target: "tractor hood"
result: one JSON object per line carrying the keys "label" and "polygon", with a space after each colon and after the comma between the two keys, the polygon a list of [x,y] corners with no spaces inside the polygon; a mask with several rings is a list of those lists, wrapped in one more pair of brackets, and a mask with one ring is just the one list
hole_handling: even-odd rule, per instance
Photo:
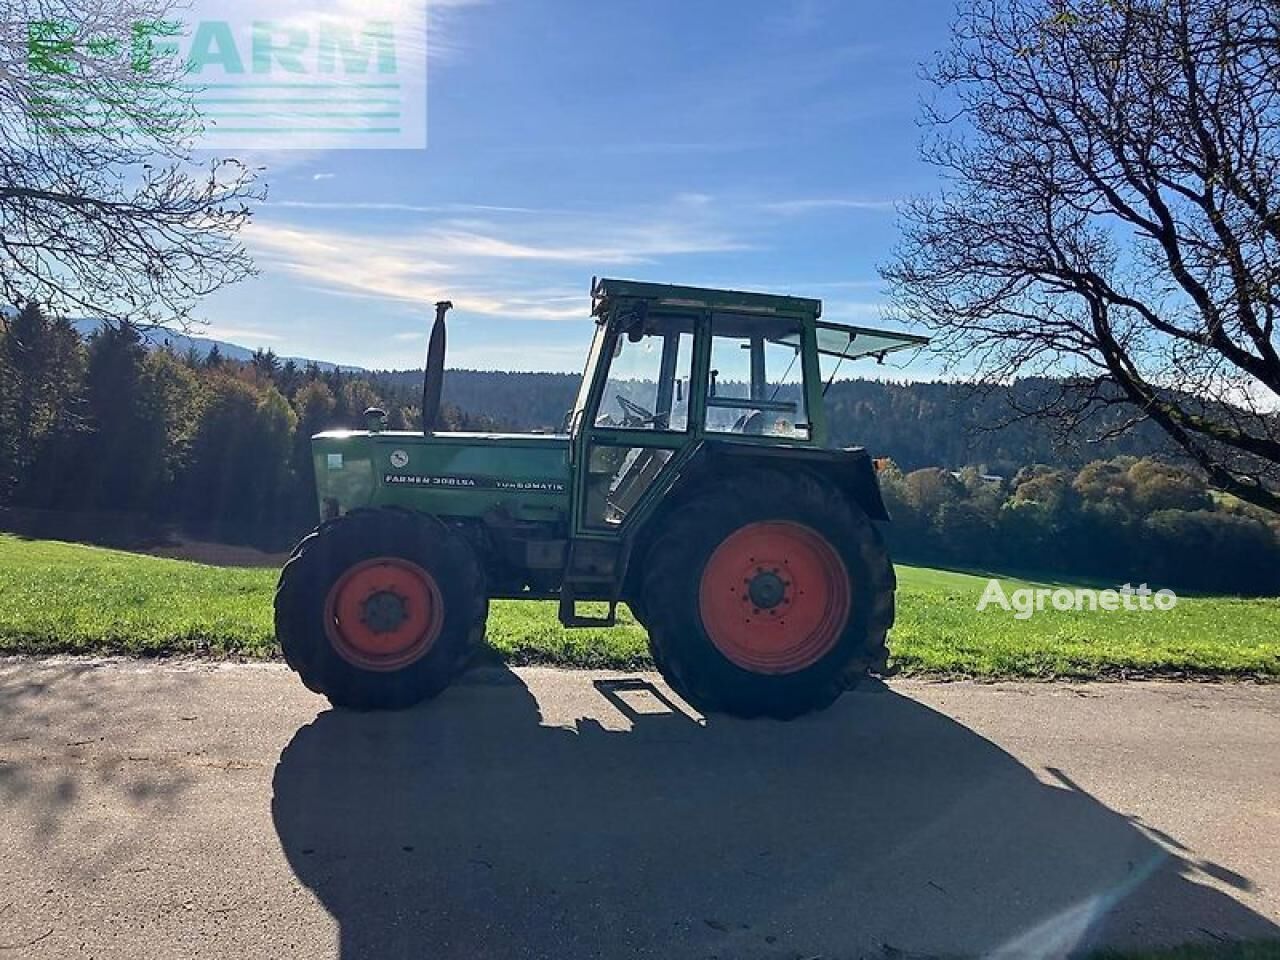
{"label": "tractor hood", "polygon": [[383,443],[397,443],[414,445],[455,444],[461,443],[489,445],[494,444],[542,448],[557,447],[567,448],[569,437],[564,434],[544,434],[477,432],[436,432],[425,434],[413,431],[375,431],[333,430],[314,435],[313,440],[350,440],[356,438],[366,438]]}
{"label": "tractor hood", "polygon": [[483,516],[498,509],[517,518],[547,519],[549,514],[567,513],[569,494],[569,437],[564,435],[439,432],[428,434],[407,432],[332,431],[313,436],[312,447],[322,514],[332,513],[335,500],[341,513],[362,506],[396,505],[447,516]]}

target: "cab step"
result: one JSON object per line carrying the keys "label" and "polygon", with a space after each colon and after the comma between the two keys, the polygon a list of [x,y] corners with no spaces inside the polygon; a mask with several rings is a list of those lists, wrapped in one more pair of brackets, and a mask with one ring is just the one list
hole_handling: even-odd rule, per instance
{"label": "cab step", "polygon": [[[575,595],[572,585],[567,584],[562,587],[559,599],[558,614],[561,624],[567,628],[593,628],[614,627],[617,622],[618,599],[580,601]],[[603,617],[595,617],[579,615],[576,610],[577,602],[608,603],[608,614]]]}

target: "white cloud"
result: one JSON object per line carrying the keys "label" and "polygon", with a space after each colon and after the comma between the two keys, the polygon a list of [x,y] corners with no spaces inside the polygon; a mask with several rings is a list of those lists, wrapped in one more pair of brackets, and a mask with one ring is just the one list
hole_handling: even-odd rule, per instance
{"label": "white cloud", "polygon": [[512,142],[489,148],[491,152],[506,154],[572,154],[577,155],[588,152],[596,156],[613,156],[634,157],[650,155],[657,156],[677,156],[689,154],[711,154],[734,153],[755,149],[762,146],[762,142],[720,140],[716,141],[648,141],[618,140],[584,143],[574,140],[545,143]]}
{"label": "white cloud", "polygon": [[704,216],[691,216],[687,197],[664,212],[620,212],[608,216],[585,214],[511,220],[444,218],[416,228],[370,232],[257,221],[244,231],[246,241],[265,272],[283,272],[334,292],[421,305],[448,296],[462,313],[536,320],[582,319],[587,313],[586,278],[601,267],[621,267],[655,263],[666,257],[747,249],[746,245]]}
{"label": "white cloud", "polygon": [[391,202],[347,201],[293,201],[267,201],[261,206],[289,209],[328,211],[404,213],[408,214],[477,213],[529,213],[550,212],[524,207],[459,203],[430,205],[425,205]]}
{"label": "white cloud", "polygon": [[836,210],[891,211],[895,208],[895,200],[830,198],[802,198],[782,201],[772,201],[761,204],[762,209],[781,214],[798,215]]}
{"label": "white cloud", "polygon": [[[430,55],[447,62],[460,52],[461,47],[452,28],[451,20],[459,9],[483,5],[487,0],[324,0],[323,4],[312,0],[194,0],[191,7],[194,14],[185,18],[193,22],[200,19],[222,19],[234,22],[249,20],[266,20],[278,24],[310,28],[319,23],[360,27],[371,21],[385,21],[405,25],[426,15]],[[415,50],[407,49],[401,57],[410,61]]]}
{"label": "white cloud", "polygon": [[806,285],[815,289],[862,289],[881,288],[886,284],[880,279],[863,279],[861,280],[831,281],[810,283]]}
{"label": "white cloud", "polygon": [[312,177],[312,181],[325,181],[334,179],[337,175],[333,173],[315,173]]}
{"label": "white cloud", "polygon": [[889,310],[889,304],[879,301],[854,301],[826,300],[823,307],[823,318],[831,320],[844,320],[854,322],[872,319],[879,320],[886,316]]}

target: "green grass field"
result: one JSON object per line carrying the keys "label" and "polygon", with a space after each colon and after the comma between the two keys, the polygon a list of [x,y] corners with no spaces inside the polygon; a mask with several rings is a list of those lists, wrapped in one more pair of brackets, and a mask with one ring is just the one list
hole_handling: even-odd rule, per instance
{"label": "green grass field", "polygon": [[[895,660],[905,673],[949,676],[1054,678],[1142,675],[1280,678],[1280,600],[1185,597],[1169,612],[1042,612],[1023,622],[993,606],[980,614],[975,608],[988,582],[984,577],[902,565],[899,569],[898,621],[891,639]],[[0,653],[102,653],[148,655],[192,654],[260,658],[276,654],[270,617],[275,570],[218,568],[63,543],[24,540],[0,534]],[[611,630],[563,630],[558,623],[553,603],[495,602],[487,626],[489,647],[508,662],[622,668],[648,665],[643,630],[624,613],[622,626]],[[1047,585],[1004,579],[1005,591]]]}

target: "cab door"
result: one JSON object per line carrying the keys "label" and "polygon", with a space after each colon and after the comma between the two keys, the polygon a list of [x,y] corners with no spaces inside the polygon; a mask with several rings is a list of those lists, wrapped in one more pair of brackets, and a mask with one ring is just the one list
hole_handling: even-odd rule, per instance
{"label": "cab door", "polygon": [[702,321],[698,314],[656,314],[640,309],[613,320],[602,342],[589,395],[574,442],[576,478],[573,515],[575,536],[593,539],[617,539],[661,490],[664,480],[686,450],[692,447],[696,424],[700,422],[701,392],[689,389],[694,381],[696,332]]}

